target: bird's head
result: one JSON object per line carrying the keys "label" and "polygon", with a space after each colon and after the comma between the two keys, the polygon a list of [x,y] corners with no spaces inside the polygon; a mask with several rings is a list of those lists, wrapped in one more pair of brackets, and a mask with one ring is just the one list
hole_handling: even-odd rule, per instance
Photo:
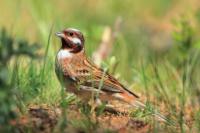
{"label": "bird's head", "polygon": [[67,49],[72,53],[77,53],[83,50],[84,50],[84,39],[83,35],[79,30],[72,28],[68,28],[60,32],[57,32],[56,35],[61,38],[61,40],[62,44],[61,49]]}

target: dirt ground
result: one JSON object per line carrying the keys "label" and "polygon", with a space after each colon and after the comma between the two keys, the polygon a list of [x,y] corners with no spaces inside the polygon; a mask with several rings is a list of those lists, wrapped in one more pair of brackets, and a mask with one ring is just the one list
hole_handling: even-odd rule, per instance
{"label": "dirt ground", "polygon": [[[67,121],[65,127],[64,125],[64,129],[61,129],[60,123],[59,123],[63,113],[62,112],[60,108],[54,108],[43,105],[34,105],[30,106],[28,111],[26,115],[21,116],[17,121],[13,121],[12,124],[16,126],[19,130],[19,131],[23,133],[28,131],[40,133],[59,132],[63,130],[63,132],[77,133],[92,132],[99,132],[97,133],[108,132],[129,133],[136,132],[143,133],[151,131],[151,125],[143,121],[134,119],[130,117],[127,113],[119,113],[118,110],[108,110],[106,109],[101,115],[97,116],[93,116],[89,118],[85,118],[76,105],[71,105],[69,106],[67,111],[66,112],[66,119]],[[84,126],[80,126],[85,122],[87,126],[88,119],[90,119],[89,121],[93,122],[88,125],[88,129],[84,129]],[[70,124],[73,123],[75,124]]]}
{"label": "dirt ground", "polygon": [[[132,133],[136,132],[139,133],[154,132],[156,126],[150,121],[129,116],[131,114],[127,112],[130,111],[130,106],[126,106],[123,104],[117,107],[111,108],[105,108],[103,112],[99,115],[94,114],[96,113],[85,114],[82,112],[80,106],[76,104],[72,104],[67,107],[65,112],[58,106],[52,107],[54,106],[42,105],[29,105],[26,113],[20,116],[18,120],[15,120],[11,122],[21,133],[31,132],[38,133],[48,133],[52,132],[57,133],[63,132],[72,133],[102,133],[107,132],[128,133]],[[175,131],[181,131],[178,125],[174,127],[171,126],[166,128],[166,124],[162,122],[156,121],[159,126],[157,132],[164,131],[168,132]],[[192,109],[186,111],[185,117],[187,124],[187,131],[189,131],[193,124],[194,118]],[[116,104],[117,103],[111,103]]]}
{"label": "dirt ground", "polygon": [[[158,125],[154,125],[151,121],[143,119],[139,119],[131,116],[129,110],[130,112],[130,106],[113,102],[112,105],[119,105],[112,108],[105,108],[103,112],[99,116],[95,113],[89,113],[87,111],[83,114],[82,108],[77,104],[73,104],[69,105],[65,111],[58,106],[50,106],[42,104],[43,105],[29,105],[26,113],[20,116],[18,120],[15,120],[10,123],[15,126],[16,126],[18,130],[22,133],[30,132],[39,133],[53,133],[51,132],[58,133],[62,132],[71,133],[104,133],[104,132],[108,133],[112,132],[123,133],[135,133],[135,132],[139,133],[154,132],[156,128],[156,132],[170,132],[175,131],[179,133],[180,129],[178,125],[173,127],[171,126],[167,127],[163,122],[156,121]],[[187,123],[186,127],[186,132],[190,131],[190,127],[192,127],[194,121],[193,110],[191,109],[184,113],[185,118]],[[150,120],[154,119],[150,116]],[[160,127],[154,127],[159,126]]]}

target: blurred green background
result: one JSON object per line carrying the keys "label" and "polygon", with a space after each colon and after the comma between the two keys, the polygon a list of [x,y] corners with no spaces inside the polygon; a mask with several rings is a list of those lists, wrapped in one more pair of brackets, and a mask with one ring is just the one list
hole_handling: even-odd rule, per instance
{"label": "blurred green background", "polygon": [[[157,101],[161,101],[170,107],[177,107],[177,110],[181,109],[185,112],[185,106],[190,106],[199,107],[200,91],[200,86],[199,82],[200,76],[199,65],[200,31],[200,5],[198,0],[142,0],[138,1],[134,0],[72,0],[0,0],[0,28],[5,30],[9,36],[13,39],[13,48],[17,49],[24,54],[31,55],[31,59],[22,55],[20,59],[14,54],[16,58],[12,58],[1,64],[1,70],[6,69],[6,73],[1,71],[2,79],[7,76],[8,84],[10,89],[5,89],[1,94],[12,92],[14,99],[17,99],[17,106],[20,108],[25,108],[27,104],[34,103],[38,103],[57,104],[60,98],[59,90],[60,86],[54,73],[54,61],[56,53],[61,45],[59,39],[54,36],[54,33],[69,27],[76,28],[83,32],[86,42],[86,53],[91,58],[93,53],[98,47],[105,27],[109,25],[112,29],[116,20],[119,16],[122,20],[121,27],[119,33],[114,42],[111,56],[104,60],[103,66],[112,67],[112,61],[117,64],[114,74],[117,77],[127,86],[135,91],[140,95],[145,95],[145,100],[153,96]],[[20,47],[15,44],[20,42],[21,39],[25,39],[25,44],[31,47],[23,48],[31,50],[30,51],[20,51]],[[3,38],[3,31],[0,46],[1,53],[6,53],[4,48],[7,45]],[[174,113],[182,118],[182,113],[174,111],[176,109],[172,109],[170,113]],[[31,49],[40,58],[34,60],[32,56]],[[200,111],[197,109],[192,115],[199,115]],[[32,46],[37,44],[40,50]],[[200,120],[194,121],[198,124]],[[9,47],[6,52],[9,53]],[[6,99],[6,96],[1,99]],[[14,74],[14,80],[12,80]],[[184,119],[181,124],[184,123]]]}
{"label": "blurred green background", "polygon": [[[86,37],[86,41],[87,53],[91,56],[92,52],[96,49],[101,39],[101,35],[105,26],[110,26],[112,27],[117,17],[121,17],[123,22],[119,38],[116,45],[114,46],[113,55],[126,63],[120,63],[119,68],[125,79],[130,81],[130,77],[125,74],[126,70],[130,70],[133,64],[148,54],[151,49],[164,51],[169,48],[172,44],[171,32],[173,32],[173,21],[178,20],[181,15],[186,15],[190,19],[194,16],[198,9],[198,2],[194,0],[190,1],[184,0],[171,0],[165,1],[157,0],[149,1],[145,0],[137,1],[127,0],[123,2],[119,0],[113,1],[103,1],[99,0],[95,1],[89,0],[70,1],[62,0],[57,1],[55,0],[48,1],[44,0],[43,1],[25,0],[0,0],[1,12],[0,25],[8,30],[11,34],[17,38],[26,38],[31,42],[38,42],[45,48],[50,30],[50,29],[53,24],[53,33],[60,30],[68,27],[72,27],[80,29]],[[49,53],[55,53],[59,46],[58,39],[53,36],[52,37]],[[191,19],[191,23],[196,23]]]}

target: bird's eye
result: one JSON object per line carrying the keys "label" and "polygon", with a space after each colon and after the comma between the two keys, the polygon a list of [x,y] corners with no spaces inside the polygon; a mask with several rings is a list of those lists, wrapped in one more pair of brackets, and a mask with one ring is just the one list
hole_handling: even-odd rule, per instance
{"label": "bird's eye", "polygon": [[71,36],[75,35],[71,32],[68,34]]}

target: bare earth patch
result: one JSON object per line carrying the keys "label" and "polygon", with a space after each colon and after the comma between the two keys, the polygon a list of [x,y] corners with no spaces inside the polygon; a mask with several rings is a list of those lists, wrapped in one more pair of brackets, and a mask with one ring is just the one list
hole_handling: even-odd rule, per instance
{"label": "bare earth patch", "polygon": [[[132,118],[127,114],[123,113],[124,114],[117,114],[109,111],[105,111],[99,116],[92,116],[88,118],[84,118],[86,117],[81,113],[80,112],[79,108],[75,105],[70,105],[67,110],[66,113],[66,120],[67,120],[65,128],[62,130],[65,132],[70,132],[74,133],[87,132],[84,128],[84,126],[80,126],[84,123],[88,121],[84,121],[90,119],[89,121],[92,121],[94,125],[87,131],[90,132],[103,132],[107,131],[123,133],[136,132],[142,133],[150,131],[151,127],[150,124],[144,122],[139,120],[136,120]],[[54,108],[46,106],[41,106],[33,105],[35,106],[30,106],[27,114],[19,118],[20,119],[12,123],[22,132],[27,132],[27,131],[47,133],[50,132],[59,132],[60,130],[58,126],[61,118],[62,116],[62,112],[60,108]]]}

